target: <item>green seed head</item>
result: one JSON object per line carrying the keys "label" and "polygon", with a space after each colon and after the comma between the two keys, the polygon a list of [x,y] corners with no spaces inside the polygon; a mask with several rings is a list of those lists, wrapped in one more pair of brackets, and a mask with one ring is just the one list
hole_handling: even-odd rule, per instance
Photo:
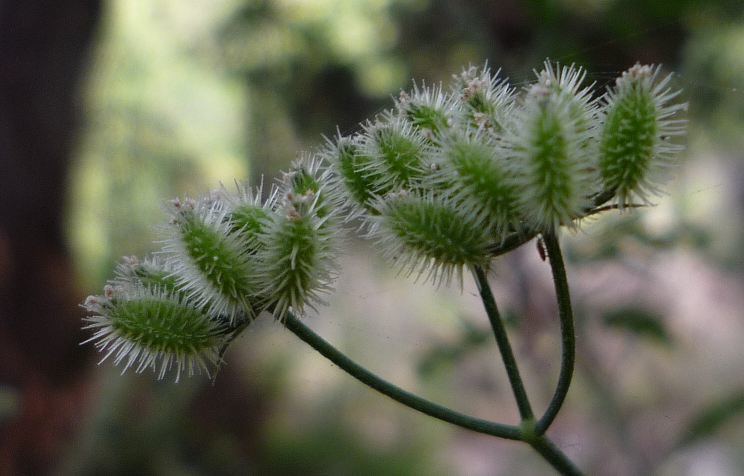
{"label": "green seed head", "polygon": [[582,68],[573,65],[567,66],[554,65],[549,61],[545,61],[543,70],[537,73],[539,84],[561,98],[566,104],[569,114],[574,122],[574,126],[578,134],[586,134],[591,137],[596,133],[592,130],[596,127],[597,117],[596,101],[592,98],[592,85],[582,88],[587,72]]}
{"label": "green seed head", "polygon": [[157,289],[170,294],[183,295],[173,271],[172,267],[158,256],[151,257],[140,260],[135,256],[125,256],[117,266],[115,272],[115,277],[112,283],[116,286],[124,286],[136,284],[146,288]]}
{"label": "green seed head", "polygon": [[396,262],[397,266],[409,275],[414,273],[437,284],[447,283],[454,277],[462,282],[462,269],[469,266],[486,265],[488,261],[488,247],[491,241],[488,231],[470,215],[465,213],[452,201],[444,197],[430,194],[423,196],[402,191],[388,196],[377,203],[381,214],[374,219],[375,223],[370,236],[381,248],[386,257]]}
{"label": "green seed head", "polygon": [[489,67],[486,65],[481,69],[471,65],[459,75],[455,75],[452,91],[452,95],[458,100],[460,113],[460,127],[475,130],[486,129],[496,133],[501,133],[509,127],[511,114],[514,108],[515,92],[506,80],[499,78],[499,71],[492,73]]}
{"label": "green seed head", "polygon": [[364,214],[372,211],[371,204],[375,196],[376,184],[381,180],[372,169],[371,165],[372,159],[363,153],[359,136],[352,137],[340,136],[333,142],[328,140],[322,155],[331,165],[333,173],[330,179],[331,185],[337,196],[342,198],[341,209],[348,210],[344,221],[350,221]]}
{"label": "green seed head", "polygon": [[370,171],[376,179],[374,190],[376,194],[381,196],[393,190],[404,188],[410,189],[417,186],[427,169],[425,161],[429,153],[426,141],[422,135],[416,132],[410,123],[400,118],[390,117],[381,120],[365,129],[364,138],[363,154],[372,158],[370,165]]}
{"label": "green seed head", "polygon": [[413,90],[409,93],[402,91],[396,104],[400,115],[415,126],[428,141],[433,142],[438,141],[451,125],[451,118],[453,114],[453,104],[451,98],[442,91],[441,86],[430,88],[423,85],[420,89],[414,82]]}
{"label": "green seed head", "polygon": [[679,92],[672,92],[667,86],[670,76],[657,83],[658,68],[636,64],[617,79],[615,88],[609,90],[605,98],[605,115],[600,141],[599,167],[605,189],[615,190],[619,205],[623,206],[635,196],[647,204],[651,194],[661,193],[656,184],[666,180],[666,171],[672,162],[674,154],[682,147],[669,141],[684,132],[684,122],[671,118],[686,108],[685,104],[668,104]]}
{"label": "green seed head", "polygon": [[303,315],[306,306],[314,308],[314,304],[322,302],[321,296],[331,290],[335,274],[336,236],[339,232],[337,223],[341,200],[331,181],[331,171],[322,167],[321,158],[306,156],[293,164],[292,170],[284,175],[280,189],[283,194],[283,202],[262,237],[264,248],[258,257],[258,268],[255,274],[255,281],[260,294],[265,299],[266,307],[273,307],[275,318],[282,320],[289,309]]}
{"label": "green seed head", "polygon": [[508,165],[506,152],[493,141],[487,139],[484,133],[467,134],[451,135],[444,143],[440,151],[437,170],[431,174],[431,185],[434,190],[440,190],[465,214],[484,227],[495,232],[497,236],[502,236],[509,230],[515,229],[518,225],[519,213],[517,205],[519,193],[515,175]]}
{"label": "green seed head", "polygon": [[513,158],[510,163],[513,168],[521,192],[519,203],[522,217],[528,228],[539,231],[555,229],[561,225],[571,225],[573,220],[581,216],[589,203],[588,197],[597,191],[590,142],[592,129],[588,130],[581,120],[586,114],[577,114],[576,110],[581,106],[571,95],[555,90],[549,83],[539,82],[528,90],[518,118],[517,133],[510,139]]}
{"label": "green seed head", "polygon": [[254,189],[248,186],[237,185],[237,193],[231,193],[223,188],[221,192],[221,197],[225,210],[225,219],[229,224],[229,234],[237,236],[244,245],[246,253],[253,256],[263,248],[260,238],[271,220],[271,215],[276,205],[278,189],[273,186],[267,199],[262,203],[262,186]]}
{"label": "green seed head", "polygon": [[679,93],[668,88],[670,77],[658,80],[658,68],[636,65],[623,74],[601,100],[595,100],[591,87],[582,86],[586,74],[579,68],[556,66],[547,61],[535,84],[518,93],[488,68],[469,67],[456,76],[451,90],[416,85],[396,101],[396,110],[381,114],[356,135],[329,140],[319,154],[301,154],[263,202],[261,190],[239,187],[236,194],[222,190],[199,200],[173,200],[163,254],[141,261],[125,257],[102,296],[90,296],[85,303],[85,328],[94,331],[89,342],[126,369],[152,369],[161,377],[174,370],[178,381],[182,372],[210,372],[220,364],[220,350],[259,312],[270,309],[280,321],[291,310],[300,314],[322,302],[323,295],[331,290],[336,275],[340,222],[361,216],[368,235],[400,270],[439,284],[462,278],[463,268],[488,267],[494,245],[573,224],[590,212],[596,198],[614,193],[621,207],[635,196],[647,201],[658,189],[681,146],[673,141],[685,134],[684,122],[676,117],[687,105],[672,103]]}
{"label": "green seed head", "polygon": [[251,276],[255,263],[250,251],[251,245],[237,233],[231,233],[232,226],[222,202],[215,202],[211,200],[199,202],[174,200],[171,207],[172,217],[169,232],[170,236],[165,245],[164,250],[168,255],[180,288],[193,300],[195,304],[211,314],[228,316],[231,322],[242,316],[253,316],[251,297],[255,290],[251,285]]}
{"label": "green seed head", "polygon": [[340,212],[344,200],[340,195],[340,191],[333,187],[332,178],[332,170],[325,164],[323,155],[302,154],[298,160],[294,161],[289,171],[283,173],[279,187],[279,195],[290,201],[303,213],[309,212],[312,207],[312,214],[323,220],[328,219],[333,221]]}
{"label": "green seed head", "polygon": [[315,303],[322,303],[322,295],[331,291],[336,269],[335,256],[337,252],[334,237],[337,232],[331,221],[319,217],[316,212],[317,198],[309,193],[305,195],[293,195],[286,198],[282,213],[275,215],[263,238],[266,247],[259,256],[259,262],[255,277],[261,295],[265,296],[267,307],[273,306],[274,316],[278,319],[283,319],[289,309],[303,315],[306,306],[313,308]]}
{"label": "green seed head", "polygon": [[169,371],[175,371],[175,381],[179,380],[183,371],[191,375],[204,371],[208,374],[219,365],[219,349],[223,342],[222,333],[224,329],[200,310],[184,301],[183,297],[155,288],[139,286],[109,286],[104,289],[104,296],[89,296],[83,305],[89,314],[84,320],[84,329],[92,330],[94,334],[87,342],[94,342],[99,351],[105,354],[101,362],[113,355],[114,365],[124,365],[123,372],[131,367],[138,373],[150,368],[162,379]]}

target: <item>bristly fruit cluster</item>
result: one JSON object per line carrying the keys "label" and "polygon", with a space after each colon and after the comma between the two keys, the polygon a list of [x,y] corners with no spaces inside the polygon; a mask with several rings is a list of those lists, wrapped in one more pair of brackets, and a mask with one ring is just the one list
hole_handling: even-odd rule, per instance
{"label": "bristly fruit cluster", "polygon": [[85,327],[95,332],[91,340],[105,355],[103,361],[113,354],[115,363],[140,372],[150,367],[162,378],[169,370],[175,370],[176,381],[184,371],[189,374],[205,372],[209,375],[219,364],[222,351],[237,331],[245,327],[262,311],[269,311],[280,321],[290,309],[299,314],[321,302],[322,295],[330,291],[336,268],[339,200],[329,186],[328,172],[315,158],[303,157],[295,163],[262,203],[260,189],[254,190],[240,186],[233,192],[221,189],[199,199],[173,200],[168,207],[170,222],[163,227],[164,245],[161,252],[143,261],[127,256],[117,268],[116,277],[107,284],[102,296],[90,296],[82,306],[89,312]]}
{"label": "bristly fruit cluster", "polygon": [[362,216],[369,235],[407,272],[438,282],[447,281],[472,265],[483,265],[490,259],[488,249],[514,235],[532,236],[564,226],[572,227],[595,206],[614,197],[620,209],[636,198],[647,204],[680,146],[672,141],[684,132],[685,121],[675,117],[687,106],[672,102],[679,92],[668,89],[670,77],[659,78],[659,68],[636,65],[622,75],[604,95],[595,95],[591,85],[584,84],[586,74],[581,68],[563,67],[546,62],[535,83],[519,91],[488,68],[469,67],[454,78],[451,88],[417,86],[401,94],[394,110],[386,111],[364,126],[361,132],[329,141],[324,152],[353,212],[350,217]]}
{"label": "bristly fruit cluster", "polygon": [[220,362],[221,349],[264,309],[281,320],[288,310],[301,314],[330,291],[336,268],[339,225],[355,221],[400,269],[439,284],[462,278],[463,271],[474,266],[486,267],[500,245],[575,224],[601,204],[612,199],[620,209],[637,199],[646,205],[662,183],[682,146],[674,140],[685,134],[685,121],[677,117],[687,104],[673,102],[680,92],[669,89],[670,75],[661,79],[659,67],[636,65],[621,75],[603,95],[596,95],[581,68],[556,66],[546,62],[535,83],[519,91],[488,68],[469,67],[455,77],[450,88],[417,86],[401,94],[394,107],[364,124],[358,133],[329,140],[319,152],[302,156],[262,203],[260,191],[240,187],[235,194],[222,189],[198,200],[173,200],[161,255],[148,260],[125,259],[102,296],[91,296],[84,305],[91,315],[85,319],[98,348],[126,368],[155,369],[161,378],[169,370],[207,373]]}

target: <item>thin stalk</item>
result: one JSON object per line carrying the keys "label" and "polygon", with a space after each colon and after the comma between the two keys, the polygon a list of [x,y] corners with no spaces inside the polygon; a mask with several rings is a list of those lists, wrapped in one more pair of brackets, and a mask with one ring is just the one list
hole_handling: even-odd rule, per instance
{"label": "thin stalk", "polygon": [[540,454],[550,465],[564,476],[580,476],[583,474],[575,465],[551,440],[544,436],[541,436],[534,439],[529,440],[528,444]]}
{"label": "thin stalk", "polygon": [[522,381],[514,355],[503,322],[501,318],[485,272],[480,266],[475,266],[473,271],[481,298],[493,330],[496,341],[519,409],[520,416],[522,421],[534,420],[534,415]]}
{"label": "thin stalk", "polygon": [[575,335],[573,315],[570,299],[570,295],[564,263],[558,239],[555,233],[551,232],[542,234],[551,268],[556,296],[558,303],[562,346],[560,371],[557,386],[545,412],[536,425],[535,430],[538,435],[544,434],[555,419],[567,395],[573,375],[575,363]]}
{"label": "thin stalk", "polygon": [[342,353],[306,326],[289,311],[283,323],[285,327],[299,338],[350,375],[363,383],[385,395],[413,409],[443,421],[477,432],[511,440],[522,440],[522,433],[518,427],[496,423],[462,414],[413,394],[381,378],[367,369],[361,366]]}

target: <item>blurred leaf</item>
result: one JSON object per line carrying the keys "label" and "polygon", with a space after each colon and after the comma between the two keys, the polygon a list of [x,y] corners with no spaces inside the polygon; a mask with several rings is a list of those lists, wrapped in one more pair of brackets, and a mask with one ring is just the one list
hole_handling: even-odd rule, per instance
{"label": "blurred leaf", "polygon": [[471,324],[467,324],[462,333],[456,342],[450,345],[442,344],[438,344],[427,351],[419,361],[417,367],[417,372],[420,377],[428,377],[445,367],[453,365],[464,358],[467,354],[480,347],[488,340],[491,334],[490,330],[477,328]]}
{"label": "blurred leaf", "polygon": [[391,475],[422,474],[433,475],[451,473],[445,469],[433,467],[430,456],[430,450],[420,438],[383,446],[371,444],[357,431],[353,431],[343,422],[343,411],[323,417],[322,421],[317,424],[304,425],[299,431],[295,428],[272,428],[262,452],[266,459],[258,461],[250,474],[285,475],[325,475],[376,474]]}
{"label": "blurred leaf", "polygon": [[723,425],[744,411],[744,388],[737,390],[721,399],[716,401],[705,407],[691,420],[679,441],[677,445],[679,447],[685,446],[710,436],[720,429]]}
{"label": "blurred leaf", "polygon": [[672,345],[672,339],[663,322],[663,318],[659,315],[646,309],[631,307],[624,307],[607,312],[602,319],[607,327],[620,329],[661,344],[668,345]]}

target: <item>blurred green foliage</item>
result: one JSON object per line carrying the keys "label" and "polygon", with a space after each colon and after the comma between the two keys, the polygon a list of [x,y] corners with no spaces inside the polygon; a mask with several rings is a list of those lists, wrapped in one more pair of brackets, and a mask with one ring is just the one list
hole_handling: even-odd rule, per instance
{"label": "blurred green foliage", "polygon": [[[111,0],[87,94],[88,120],[71,186],[70,236],[87,287],[99,287],[122,252],[147,254],[157,233],[151,225],[165,219],[159,204],[175,195],[199,195],[216,184],[249,177],[256,184],[265,173],[267,182],[302,150],[321,145],[321,135],[352,132],[363,120],[392,105],[391,96],[410,86],[411,77],[431,83],[443,80],[470,63],[502,67],[517,87],[532,81],[532,69],[546,58],[585,66],[599,89],[636,61],[663,63],[666,70],[681,72],[676,79],[691,103],[689,161],[660,207],[606,218],[586,225],[590,235],[573,240],[567,253],[576,272],[616,261],[629,268],[639,266],[622,257],[646,257],[684,249],[712,267],[725,270],[735,284],[744,281],[744,199],[744,87],[744,27],[740,1],[546,0],[493,2],[485,0],[188,0]],[[195,391],[187,384],[171,388],[111,376],[98,415],[90,426],[73,472],[119,474],[243,474],[250,469],[263,474],[433,474],[441,452],[415,440],[403,448],[379,450],[351,431],[342,412],[328,412],[323,422],[288,430],[258,426],[247,440],[229,432],[205,431],[191,424]],[[668,341],[678,323],[662,307],[663,321],[643,305],[606,308],[592,302],[591,293],[576,293],[577,309],[607,324],[616,337],[648,346]],[[457,373],[471,351],[489,345],[485,321],[425,351],[418,365],[418,379],[442,381],[436,374]],[[581,396],[593,391],[615,415],[607,419],[610,438],[629,434],[642,423],[605,395],[640,379],[625,366],[622,375],[605,378],[598,363],[587,356],[586,380],[599,382],[572,389]],[[686,446],[714,434],[741,411],[741,396],[721,381],[720,393],[683,436]],[[539,296],[528,295],[528,301],[508,305],[520,332],[528,332],[522,349],[536,366],[534,333],[542,332],[539,320],[523,318],[536,310]],[[290,390],[280,371],[273,381],[254,381],[255,391],[265,399]],[[649,471],[663,464],[629,445],[623,457]],[[682,340],[674,346],[675,357],[698,349]],[[516,268],[497,277],[506,281],[528,271]],[[580,319],[584,332],[595,332],[590,319]],[[257,411],[282,411],[279,404],[259,407]],[[734,447],[742,442],[719,440],[720,445]],[[637,351],[637,358],[653,358],[655,354]],[[692,378],[684,392],[698,391]],[[672,397],[658,389],[657,401]],[[142,401],[151,409],[138,414]],[[606,455],[599,450],[598,469]]]}
{"label": "blurred green foliage", "polygon": [[150,242],[158,236],[152,225],[163,220],[160,207],[164,200],[180,194],[195,194],[206,188],[213,188],[219,180],[245,177],[246,167],[243,159],[245,152],[241,121],[242,90],[227,75],[211,70],[208,62],[192,54],[198,42],[198,29],[209,31],[220,18],[218,13],[196,16],[195,4],[190,5],[192,17],[184,18],[184,4],[176,1],[146,2],[142,1],[124,2],[110,2],[104,35],[99,45],[87,92],[87,123],[71,188],[73,207],[69,220],[73,247],[79,258],[86,282],[99,283],[108,277],[112,265],[125,250],[143,255],[151,249]]}
{"label": "blurred green foliage", "polygon": [[733,392],[725,395],[718,400],[701,409],[693,417],[687,427],[682,433],[679,441],[678,446],[683,446],[690,445],[703,439],[713,436],[727,423],[744,412],[744,389],[738,389]]}
{"label": "blurred green foliage", "polygon": [[610,310],[603,318],[605,324],[609,327],[627,331],[660,344],[671,345],[673,340],[665,326],[661,316],[655,314],[647,309],[634,307],[621,307]]}

